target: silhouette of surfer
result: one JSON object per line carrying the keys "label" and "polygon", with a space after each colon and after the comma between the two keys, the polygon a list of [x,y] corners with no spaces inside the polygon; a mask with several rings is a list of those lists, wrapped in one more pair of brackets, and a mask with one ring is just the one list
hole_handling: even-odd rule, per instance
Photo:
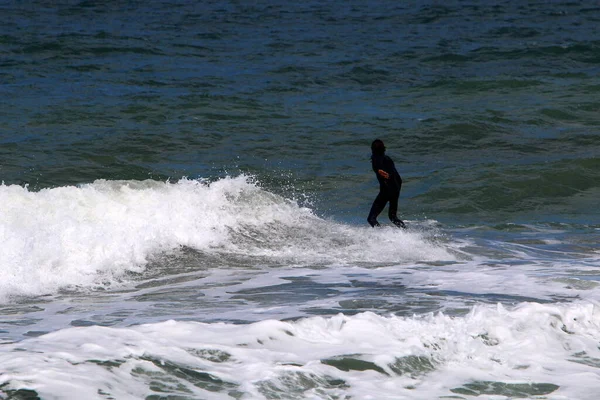
{"label": "silhouette of surfer", "polygon": [[402,184],[402,179],[395,167],[393,160],[384,153],[386,149],[383,141],[377,139],[372,142],[371,148],[372,152],[371,160],[372,164],[372,168],[376,175],[380,186],[380,190],[371,207],[367,221],[373,227],[380,226],[377,220],[378,215],[382,212],[388,202],[389,204],[388,216],[392,223],[401,228],[406,228],[404,222],[397,217],[398,201]]}

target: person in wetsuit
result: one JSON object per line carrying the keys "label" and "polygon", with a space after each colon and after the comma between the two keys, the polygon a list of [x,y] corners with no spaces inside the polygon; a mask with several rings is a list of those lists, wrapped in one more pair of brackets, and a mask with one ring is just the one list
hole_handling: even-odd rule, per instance
{"label": "person in wetsuit", "polygon": [[383,141],[377,139],[373,141],[371,146],[372,152],[371,160],[372,164],[372,168],[376,175],[380,186],[380,191],[373,203],[367,221],[373,227],[380,226],[377,220],[377,216],[382,212],[389,201],[389,209],[388,216],[392,223],[401,228],[406,228],[404,222],[397,217],[398,201],[402,184],[402,180],[400,175],[396,169],[393,161],[389,156],[385,155],[385,147]]}

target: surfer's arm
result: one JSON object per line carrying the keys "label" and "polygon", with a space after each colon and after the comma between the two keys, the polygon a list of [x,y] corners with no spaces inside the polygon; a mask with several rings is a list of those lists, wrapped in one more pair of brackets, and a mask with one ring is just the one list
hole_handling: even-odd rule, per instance
{"label": "surfer's arm", "polygon": [[372,167],[374,172],[379,176],[385,179],[389,179],[389,173],[385,171],[387,169],[385,165],[385,158],[381,156],[376,156],[378,157],[373,156],[372,159]]}

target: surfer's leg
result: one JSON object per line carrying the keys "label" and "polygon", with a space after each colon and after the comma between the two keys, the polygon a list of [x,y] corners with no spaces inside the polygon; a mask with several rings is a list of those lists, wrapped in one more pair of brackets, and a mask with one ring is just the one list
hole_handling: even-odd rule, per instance
{"label": "surfer's leg", "polygon": [[390,201],[389,210],[389,218],[393,224],[397,226],[402,228],[406,228],[404,222],[397,217],[398,200],[399,196],[399,191],[397,194],[393,194],[390,196],[389,203]]}
{"label": "surfer's leg", "polygon": [[380,226],[377,220],[377,216],[383,211],[388,200],[387,196],[386,196],[380,191],[373,203],[367,220],[371,227]]}

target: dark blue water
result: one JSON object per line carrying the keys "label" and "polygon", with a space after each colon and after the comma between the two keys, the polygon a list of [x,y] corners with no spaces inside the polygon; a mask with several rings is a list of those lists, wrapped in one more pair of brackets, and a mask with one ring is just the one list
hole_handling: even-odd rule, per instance
{"label": "dark blue water", "polygon": [[[43,187],[90,182],[96,179],[155,179],[220,176],[243,170],[282,184],[274,175],[290,174],[295,186],[321,184],[318,196],[335,203],[342,193],[368,190],[368,145],[373,137],[384,137],[410,183],[405,184],[406,196],[418,199],[410,212],[487,214],[543,209],[550,203],[561,203],[570,215],[590,212],[566,201],[575,196],[594,197],[593,188],[598,186],[598,136],[594,130],[598,122],[598,10],[594,4],[550,2],[524,4],[491,2],[431,4],[423,2],[401,5],[391,2],[342,2],[291,4],[267,1],[252,4],[216,2],[112,3],[4,4],[2,40],[2,173],[4,182]],[[366,200],[342,205],[353,211]],[[324,211],[336,214],[337,203]]]}

